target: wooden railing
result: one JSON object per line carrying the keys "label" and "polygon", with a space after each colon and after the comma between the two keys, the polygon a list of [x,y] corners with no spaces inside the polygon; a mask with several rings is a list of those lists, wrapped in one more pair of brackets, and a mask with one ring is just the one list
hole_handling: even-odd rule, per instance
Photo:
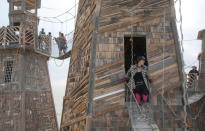
{"label": "wooden railing", "polygon": [[10,27],[6,27],[0,28],[0,49],[12,48],[30,48],[35,50],[36,52],[41,53],[45,55],[50,56],[51,48],[51,37],[46,35],[42,35],[38,36],[37,35],[34,29],[31,28],[33,27],[25,26],[8,26]]}
{"label": "wooden railing", "polygon": [[186,79],[185,77],[186,81],[186,94],[188,98],[191,97],[198,92],[199,92],[198,83],[198,74],[196,73],[188,73],[190,74],[186,74]]}
{"label": "wooden railing", "polygon": [[39,52],[43,52],[41,53],[46,54],[50,56],[51,54],[51,39],[53,39],[49,36],[45,35],[39,35],[38,38],[38,40],[36,44],[36,50]]}
{"label": "wooden railing", "polygon": [[11,44],[15,44],[20,43],[20,27],[18,26],[12,26],[10,27],[4,27],[0,29],[0,47],[1,45],[6,46]]}
{"label": "wooden railing", "polygon": [[186,74],[186,87],[189,88],[196,90],[198,85],[198,77],[197,73],[188,73],[190,74]]}

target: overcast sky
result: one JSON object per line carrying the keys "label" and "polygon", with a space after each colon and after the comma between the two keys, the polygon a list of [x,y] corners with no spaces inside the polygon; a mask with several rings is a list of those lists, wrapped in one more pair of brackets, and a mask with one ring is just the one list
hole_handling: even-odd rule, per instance
{"label": "overcast sky", "polygon": [[[205,5],[205,0],[182,0],[182,8],[183,24],[184,44],[184,59],[187,66],[197,65],[197,57],[201,49],[201,41],[196,41],[197,35],[199,30],[205,29],[205,18],[203,12]],[[70,19],[72,19],[76,12],[74,6],[75,6],[75,2],[78,3],[78,0],[42,0],[42,7],[39,11],[39,15],[43,21],[40,22],[39,29],[43,27],[46,32],[52,32],[52,36],[57,36],[58,32],[60,31],[66,34],[70,33],[74,28],[74,23],[75,23],[74,19],[64,23],[63,24],[59,23],[51,23],[45,21],[51,21],[55,22],[64,21]],[[69,63],[69,59],[62,61],[55,60],[50,58],[49,65],[49,70],[51,81],[54,98],[59,123],[60,121],[61,113],[62,109],[63,97],[65,92],[66,82],[68,71]],[[0,0],[0,9],[1,15],[0,22],[0,26],[8,26],[8,5],[7,0]],[[57,19],[53,18],[44,18],[47,17],[54,17],[58,15],[63,13],[72,8],[71,12],[63,15]],[[179,20],[178,1],[176,4],[177,19]],[[54,47],[57,48],[57,46]]]}

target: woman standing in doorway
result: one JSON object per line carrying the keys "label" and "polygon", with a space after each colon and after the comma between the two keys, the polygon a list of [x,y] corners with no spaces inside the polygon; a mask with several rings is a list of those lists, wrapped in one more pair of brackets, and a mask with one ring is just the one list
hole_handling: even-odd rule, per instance
{"label": "woman standing in doorway", "polygon": [[145,57],[143,56],[139,56],[137,59],[137,64],[136,64],[129,69],[127,73],[127,75],[128,77],[130,73],[132,74],[129,76],[133,77],[131,78],[129,83],[130,83],[133,89],[133,94],[134,92],[137,101],[140,106],[141,104],[141,100],[143,100],[143,102],[148,102],[149,92],[149,87],[151,80],[149,77],[147,67],[145,65]]}

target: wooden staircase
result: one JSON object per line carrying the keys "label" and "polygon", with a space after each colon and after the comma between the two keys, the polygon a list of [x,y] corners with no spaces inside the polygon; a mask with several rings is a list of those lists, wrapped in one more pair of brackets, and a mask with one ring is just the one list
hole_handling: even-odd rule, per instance
{"label": "wooden staircase", "polygon": [[129,114],[131,122],[132,127],[134,131],[159,131],[159,129],[157,125],[158,124],[155,124],[153,120],[151,108],[149,103],[144,104],[140,107],[137,107],[136,102],[128,102],[127,105],[128,111],[129,109]]}
{"label": "wooden staircase", "polygon": [[127,89],[126,104],[129,114],[130,121],[133,131],[160,131],[157,125],[154,121],[153,119],[153,115],[151,107],[151,103],[144,103],[140,106],[137,102],[133,93],[131,89],[127,84],[126,87]]}

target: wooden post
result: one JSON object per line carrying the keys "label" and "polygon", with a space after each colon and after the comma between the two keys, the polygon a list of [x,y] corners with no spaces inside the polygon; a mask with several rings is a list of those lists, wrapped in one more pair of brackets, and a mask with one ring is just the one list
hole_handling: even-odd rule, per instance
{"label": "wooden post", "polygon": [[38,14],[38,0],[35,0],[35,13],[37,17]]}
{"label": "wooden post", "polygon": [[7,33],[7,28],[5,27],[3,32],[4,32],[3,36],[3,40],[4,46],[5,47],[7,43],[6,44],[7,40],[7,37],[6,39]]}
{"label": "wooden post", "polygon": [[22,37],[20,36],[22,36],[21,31],[22,30],[21,26],[17,27],[19,28],[19,41],[18,46],[20,46],[22,41]]}
{"label": "wooden post", "polygon": [[11,14],[12,11],[14,11],[14,5],[13,0],[11,0],[9,3],[9,25],[13,25],[13,21],[10,14]]}
{"label": "wooden post", "polygon": [[50,35],[49,40],[49,54],[51,57],[52,45],[52,37]]}
{"label": "wooden post", "polygon": [[205,83],[205,29],[200,31],[199,31],[198,35],[198,39],[201,40],[202,40],[202,45],[201,49],[202,49],[199,61],[201,62],[199,62],[200,64],[200,68],[199,83],[199,90],[202,91],[202,90],[205,91],[204,87]]}
{"label": "wooden post", "polygon": [[26,9],[26,7],[25,0],[22,0],[21,7],[22,11],[25,11]]}
{"label": "wooden post", "polygon": [[22,131],[25,131],[26,127],[25,122],[25,92],[23,91],[25,87],[24,88],[25,74],[25,66],[24,68],[25,64],[25,55],[23,52],[20,57],[21,59],[21,70],[20,74],[21,78],[20,85],[22,93],[22,97],[21,95],[22,101],[21,107],[22,111],[21,109],[22,124]]}
{"label": "wooden post", "polygon": [[98,31],[98,20],[100,13],[100,9],[102,1],[103,0],[98,0],[97,3],[97,5],[95,15],[94,23],[93,34],[93,38],[91,46],[91,52],[90,57],[91,55],[90,64],[91,62],[90,67],[90,73],[89,71],[90,75],[89,80],[88,97],[88,116],[92,117],[93,113],[93,96],[94,92],[95,80],[95,70],[96,54],[97,39]]}
{"label": "wooden post", "polygon": [[202,43],[202,52],[205,52],[205,30],[204,30],[200,33],[202,33],[202,39],[201,37]]}
{"label": "wooden post", "polygon": [[86,121],[86,131],[91,131],[91,128],[92,124],[91,126],[92,120],[92,116],[87,116]]}
{"label": "wooden post", "polygon": [[182,56],[180,44],[178,36],[177,25],[175,19],[176,21],[176,14],[175,10],[174,1],[170,1],[170,5],[171,5],[169,10],[170,12],[171,26],[174,39],[174,43],[176,47],[175,50],[177,55],[176,56],[177,61],[178,65],[178,68],[181,82],[182,81],[184,81],[184,77],[183,68],[184,64],[183,60],[183,56]]}

